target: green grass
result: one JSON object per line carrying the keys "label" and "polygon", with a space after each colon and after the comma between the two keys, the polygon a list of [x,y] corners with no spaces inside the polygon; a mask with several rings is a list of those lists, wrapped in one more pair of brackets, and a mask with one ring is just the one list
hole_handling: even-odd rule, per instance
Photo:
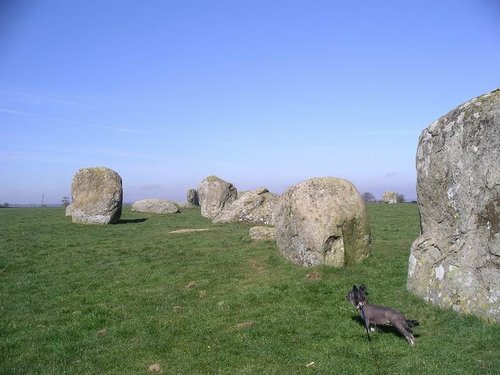
{"label": "green grass", "polygon": [[[72,224],[61,209],[0,209],[0,374],[147,374],[149,365],[158,363],[163,374],[405,374],[496,374],[500,373],[500,326],[435,308],[408,293],[405,287],[409,248],[419,231],[418,211],[414,204],[385,205],[372,203],[368,206],[373,242],[373,256],[361,264],[344,269],[296,267],[283,260],[273,242],[252,243],[248,237],[249,224],[212,224],[195,209],[169,216],[147,215],[125,210],[120,225],[90,226]],[[354,283],[365,283],[369,288],[371,301],[396,308],[422,324],[415,329],[417,344],[411,348],[403,338],[390,331],[375,333],[370,341],[344,296]],[[183,228],[210,228],[210,231],[174,234],[168,232]],[[313,271],[320,272],[320,280],[308,280],[305,275]]]}

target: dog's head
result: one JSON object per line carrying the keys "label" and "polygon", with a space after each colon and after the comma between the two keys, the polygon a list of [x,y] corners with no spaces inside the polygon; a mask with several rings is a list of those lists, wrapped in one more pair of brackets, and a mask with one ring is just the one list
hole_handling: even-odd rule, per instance
{"label": "dog's head", "polygon": [[354,285],[351,291],[350,290],[346,296],[347,300],[355,307],[357,307],[358,306],[360,302],[366,302],[367,300],[366,295],[368,295],[367,289],[364,285],[360,285],[358,286]]}

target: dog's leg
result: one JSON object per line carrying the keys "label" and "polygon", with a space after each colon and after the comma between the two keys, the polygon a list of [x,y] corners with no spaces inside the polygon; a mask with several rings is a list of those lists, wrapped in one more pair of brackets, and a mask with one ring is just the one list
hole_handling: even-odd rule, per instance
{"label": "dog's leg", "polygon": [[415,343],[415,339],[413,335],[408,331],[406,327],[406,323],[403,318],[403,320],[398,320],[395,322],[393,322],[394,327],[404,336],[412,347]]}
{"label": "dog's leg", "polygon": [[370,330],[369,326],[370,328],[370,326],[369,322],[366,322],[365,320],[365,326],[367,334],[369,341],[371,341]]}
{"label": "dog's leg", "polygon": [[362,308],[360,311],[362,319],[363,319],[365,325],[366,333],[367,331],[368,340],[371,341],[370,332],[370,321],[366,316]]}

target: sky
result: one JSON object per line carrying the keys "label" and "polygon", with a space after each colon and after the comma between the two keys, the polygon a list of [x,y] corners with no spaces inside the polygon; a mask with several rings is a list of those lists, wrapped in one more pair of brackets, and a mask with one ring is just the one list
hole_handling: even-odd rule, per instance
{"label": "sky", "polygon": [[384,191],[396,191],[410,200],[416,199],[415,156],[420,132],[438,118],[464,102],[500,87],[500,2],[495,0],[350,1],[296,0],[150,0],[146,1],[110,0],[9,0],[0,2],[0,203],[21,204],[60,203],[63,196],[71,196],[72,176],[81,168],[105,165],[122,176],[125,203],[150,197],[185,202],[187,189],[195,188],[206,176],[215,175],[234,184],[239,191],[263,187],[280,194],[293,185],[314,177],[339,177],[351,181],[360,193],[369,192],[380,198]]}

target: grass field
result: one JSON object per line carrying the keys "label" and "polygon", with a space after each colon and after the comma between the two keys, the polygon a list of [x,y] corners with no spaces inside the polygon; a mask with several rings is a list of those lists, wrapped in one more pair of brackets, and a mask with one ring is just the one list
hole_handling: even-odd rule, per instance
{"label": "grass field", "polygon": [[[252,243],[248,237],[249,224],[212,224],[195,209],[169,216],[148,215],[125,210],[120,224],[105,226],[73,225],[62,209],[0,209],[0,374],[147,374],[154,370],[169,374],[500,374],[500,326],[432,307],[407,292],[405,287],[409,248],[419,231],[418,210],[414,204],[389,205],[371,204],[368,208],[372,233],[373,255],[364,263],[344,269],[317,268],[308,269],[291,265],[281,258],[274,242]],[[391,331],[378,332],[368,341],[363,327],[345,296],[355,282],[368,285],[372,303],[387,305],[402,311],[409,318],[418,319],[421,325],[415,329],[417,344],[411,348],[402,337]],[[204,232],[169,233],[175,229],[209,228]],[[310,272],[317,272],[318,278],[307,278]]]}

